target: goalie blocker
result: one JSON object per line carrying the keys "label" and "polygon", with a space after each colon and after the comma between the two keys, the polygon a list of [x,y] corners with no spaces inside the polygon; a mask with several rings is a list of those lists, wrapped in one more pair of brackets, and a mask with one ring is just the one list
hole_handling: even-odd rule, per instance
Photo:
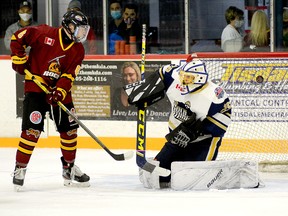
{"label": "goalie blocker", "polygon": [[144,80],[136,82],[131,84],[127,84],[124,88],[125,91],[128,96],[128,103],[131,105],[135,105],[138,107],[144,106],[147,107],[151,105],[164,98],[165,94],[165,87],[163,82],[158,72],[154,72],[146,78]]}
{"label": "goalie blocker", "polygon": [[[139,171],[139,177],[141,181],[145,188],[158,189],[166,187],[170,187],[172,189],[181,191],[186,190],[195,190],[224,189],[254,188],[265,187],[259,176],[258,169],[258,163],[254,161],[244,160],[233,160],[229,161],[214,161],[192,162],[173,162],[171,166],[171,180],[170,185],[164,185],[159,184],[159,176],[148,172],[141,169]],[[158,161],[149,161],[155,165],[159,165]]]}

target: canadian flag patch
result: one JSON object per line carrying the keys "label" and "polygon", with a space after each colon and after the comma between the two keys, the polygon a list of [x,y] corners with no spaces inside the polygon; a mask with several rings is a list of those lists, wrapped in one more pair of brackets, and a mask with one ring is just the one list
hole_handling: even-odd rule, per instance
{"label": "canadian flag patch", "polygon": [[48,45],[53,46],[53,45],[55,41],[56,40],[48,37],[45,37],[44,43]]}

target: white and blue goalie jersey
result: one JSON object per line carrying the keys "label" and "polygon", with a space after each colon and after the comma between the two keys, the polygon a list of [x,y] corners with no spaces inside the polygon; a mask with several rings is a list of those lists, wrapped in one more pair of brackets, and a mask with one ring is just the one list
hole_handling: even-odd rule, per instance
{"label": "white and blue goalie jersey", "polygon": [[165,85],[166,94],[171,104],[171,113],[169,119],[169,129],[173,130],[181,123],[188,119],[192,112],[196,113],[196,118],[203,121],[203,132],[205,135],[202,139],[205,137],[223,137],[231,121],[231,105],[228,97],[223,88],[209,81],[200,86],[196,86],[193,92],[187,93],[186,87],[180,83],[179,75],[180,65],[165,65],[159,69],[159,73]]}

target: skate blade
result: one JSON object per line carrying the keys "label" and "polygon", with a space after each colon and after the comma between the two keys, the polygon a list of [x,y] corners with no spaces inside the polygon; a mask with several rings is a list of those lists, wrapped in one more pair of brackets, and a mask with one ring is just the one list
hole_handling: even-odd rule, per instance
{"label": "skate blade", "polygon": [[64,186],[71,187],[90,187],[90,183],[88,182],[77,182],[69,180],[64,180]]}
{"label": "skate blade", "polygon": [[18,185],[14,185],[14,190],[15,192],[19,192],[23,190],[23,186]]}

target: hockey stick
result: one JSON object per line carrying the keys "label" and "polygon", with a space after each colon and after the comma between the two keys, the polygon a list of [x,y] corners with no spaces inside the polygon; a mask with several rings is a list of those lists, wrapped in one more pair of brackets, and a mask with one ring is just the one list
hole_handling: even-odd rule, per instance
{"label": "hockey stick", "polygon": [[[146,155],[146,104],[142,104],[144,105],[140,107],[138,107],[137,122],[137,130],[136,151],[136,162],[138,166],[139,167],[151,173],[153,172],[159,175],[160,176],[166,176],[170,175],[170,170],[165,169],[154,165],[146,161]],[[141,64],[141,75],[142,81],[144,78],[145,67],[146,47],[146,24],[142,24],[142,43]]]}
{"label": "hockey stick", "polygon": [[[65,105],[59,101],[57,103],[60,108],[62,109],[80,125],[96,142],[112,157],[116,160],[119,161],[125,160],[129,159],[133,157],[133,151],[129,151],[125,153],[121,154],[115,154],[108,149],[90,130],[78,119],[76,115],[75,115],[67,109]],[[39,87],[47,94],[49,94],[50,93],[48,89],[30,72],[26,69],[25,68],[25,72],[28,77]]]}

